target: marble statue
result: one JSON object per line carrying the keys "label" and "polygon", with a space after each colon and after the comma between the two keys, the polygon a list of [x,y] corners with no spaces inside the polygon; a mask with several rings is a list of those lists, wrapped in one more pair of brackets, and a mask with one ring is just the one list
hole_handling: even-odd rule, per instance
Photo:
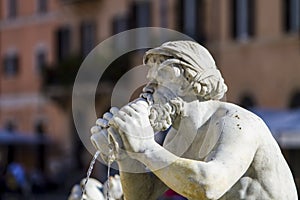
{"label": "marble statue", "polygon": [[[297,193],[292,174],[284,158],[278,145],[264,122],[256,115],[234,104],[222,101],[227,89],[221,74],[217,68],[214,59],[204,47],[195,42],[189,41],[171,41],[163,44],[159,47],[147,51],[143,59],[144,64],[150,67],[146,78],[150,81],[144,88],[140,98],[119,109],[113,108],[97,121],[95,126],[91,130],[92,134],[91,139],[94,146],[101,151],[104,159],[108,154],[108,137],[110,137],[114,148],[114,155],[120,171],[120,176],[125,200],[155,200],[169,188],[189,199],[251,199],[298,200]],[[154,136],[157,131],[169,130],[162,146],[155,142]]]}
{"label": "marble statue", "polygon": [[84,193],[82,197],[82,187],[85,182],[85,178],[81,181],[80,185],[76,185],[72,187],[71,193],[69,196],[68,200],[105,200],[109,198],[107,198],[108,190],[109,190],[110,197],[109,199],[112,200],[122,200],[123,198],[123,193],[122,189],[119,175],[114,175],[116,176],[110,176],[109,181],[109,188],[107,185],[107,181],[103,184],[97,180],[93,178],[89,179],[86,185],[86,190],[85,195]]}

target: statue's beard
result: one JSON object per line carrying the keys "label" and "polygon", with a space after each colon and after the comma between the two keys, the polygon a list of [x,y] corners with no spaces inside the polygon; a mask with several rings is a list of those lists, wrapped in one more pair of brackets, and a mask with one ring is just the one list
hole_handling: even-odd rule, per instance
{"label": "statue's beard", "polygon": [[150,113],[149,117],[150,123],[152,127],[155,132],[167,130],[174,122],[177,117],[182,113],[183,105],[183,100],[179,97],[170,98],[164,97],[166,101],[163,101],[166,103],[158,103],[154,102],[153,97],[154,96],[150,93],[146,92],[141,94],[141,97],[145,99],[148,103],[150,106]]}

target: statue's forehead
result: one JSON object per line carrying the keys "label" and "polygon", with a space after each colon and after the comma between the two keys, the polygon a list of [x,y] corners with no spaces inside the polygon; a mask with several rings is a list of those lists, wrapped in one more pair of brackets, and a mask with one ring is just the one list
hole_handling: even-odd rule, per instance
{"label": "statue's forehead", "polygon": [[172,42],[167,42],[158,47],[149,50],[145,53],[143,62],[146,63],[149,58],[155,59],[158,58],[165,57],[170,58],[177,59],[183,62],[185,66],[194,70],[198,72],[202,72],[202,71],[207,69],[208,68],[216,68],[214,59],[213,58],[206,48],[205,48],[199,44],[192,41],[170,41]]}
{"label": "statue's forehead", "polygon": [[144,61],[143,59],[144,64],[147,64],[151,66],[152,65],[161,63],[166,60],[172,57],[161,54],[151,54],[149,55],[144,56]]}

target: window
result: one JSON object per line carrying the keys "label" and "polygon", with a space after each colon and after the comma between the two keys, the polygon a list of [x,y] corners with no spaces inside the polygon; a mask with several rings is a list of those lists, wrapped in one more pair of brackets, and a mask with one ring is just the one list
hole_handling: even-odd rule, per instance
{"label": "window", "polygon": [[8,13],[8,18],[15,18],[17,15],[17,6],[18,0],[7,0],[7,4],[8,8],[7,7]]}
{"label": "window", "polygon": [[85,21],[87,22],[82,22],[80,29],[81,45],[81,51],[83,56],[86,56],[93,48],[96,42],[96,26],[94,22],[89,22]]}
{"label": "window", "polygon": [[[117,34],[128,29],[128,19],[124,16],[118,16],[113,19],[113,25],[112,30],[113,34]],[[116,50],[121,49],[122,49],[126,48],[127,44],[128,41],[125,40],[121,38],[117,37],[116,36],[115,41],[114,39],[115,43]]]}
{"label": "window", "polygon": [[127,20],[125,16],[118,16],[114,18],[113,21],[113,34],[117,34],[123,31],[127,30],[128,25],[127,24]]}
{"label": "window", "polygon": [[19,59],[17,54],[11,54],[13,55],[8,55],[8,56],[4,58],[4,67],[3,71],[4,75],[8,77],[12,77],[17,75],[19,71]]}
{"label": "window", "polygon": [[58,61],[62,61],[69,57],[71,52],[71,32],[69,27],[62,27],[58,29],[56,33],[57,47],[57,57]]}
{"label": "window", "polygon": [[232,0],[232,6],[233,10],[232,21],[233,26],[232,27],[232,32],[233,38],[240,40],[245,40],[254,35],[254,0]]}
{"label": "window", "polygon": [[285,31],[290,32],[296,32],[300,30],[300,0],[283,0],[283,9],[284,13],[283,16],[285,17],[284,22],[285,23],[284,25]]}
{"label": "window", "polygon": [[[133,1],[131,7],[131,15],[129,19],[129,24],[130,28],[148,27],[151,26],[151,1],[149,0],[142,0],[140,1]],[[146,35],[141,34],[143,33],[138,33],[134,39],[137,44],[149,43],[149,37],[146,33]]]}
{"label": "window", "polygon": [[168,27],[168,1],[164,0],[160,0],[159,5],[160,5],[159,9],[160,15],[160,26],[166,28]]}
{"label": "window", "polygon": [[36,68],[37,72],[41,74],[42,73],[44,72],[44,69],[46,65],[46,55],[45,51],[41,50],[38,50],[36,54]]}
{"label": "window", "polygon": [[131,7],[131,19],[129,19],[131,23],[130,26],[131,28],[146,27],[150,26],[151,24],[151,16],[150,1],[145,1],[134,1]]}
{"label": "window", "polygon": [[[204,17],[204,8],[202,4],[204,2],[200,0],[180,0],[178,5],[179,9],[179,16],[178,14],[179,20],[178,19],[179,25],[179,30],[200,42],[204,42],[204,37],[203,30],[202,28],[206,25],[202,24],[205,22]],[[201,27],[199,26],[199,22],[201,22]]]}
{"label": "window", "polygon": [[37,12],[39,13],[43,13],[47,12],[48,8],[48,0],[37,0]]}

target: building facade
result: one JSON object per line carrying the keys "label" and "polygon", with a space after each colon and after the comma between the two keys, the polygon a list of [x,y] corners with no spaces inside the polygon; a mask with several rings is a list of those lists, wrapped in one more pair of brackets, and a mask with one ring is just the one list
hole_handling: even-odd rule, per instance
{"label": "building facade", "polygon": [[[153,26],[173,29],[189,35],[209,49],[216,61],[217,65],[221,70],[229,89],[226,100],[248,107],[252,106],[282,109],[300,106],[300,41],[299,36],[300,22],[300,0],[221,0],[81,0],[0,0],[0,57],[1,61],[0,80],[0,130],[9,130],[18,131],[25,135],[32,136],[41,132],[50,139],[55,146],[53,159],[61,159],[74,153],[74,146],[81,142],[73,138],[76,133],[72,125],[70,96],[57,81],[57,68],[64,68],[59,64],[73,57],[78,57],[82,59],[100,42],[117,33],[133,28]],[[98,111],[100,116],[109,106],[111,96],[106,93],[99,93]],[[16,160],[22,162],[31,167],[36,163],[35,157],[26,160],[21,152],[31,151],[21,147],[10,160]],[[142,58],[139,54],[140,58],[129,56],[128,61],[128,70],[132,64],[141,63]],[[68,70],[61,79],[68,79]],[[67,100],[61,105],[62,97],[66,96]],[[73,64],[78,69],[81,63]],[[120,72],[114,71],[110,73],[116,74]],[[45,160],[48,164],[52,160]],[[9,154],[7,148],[5,152]]]}

